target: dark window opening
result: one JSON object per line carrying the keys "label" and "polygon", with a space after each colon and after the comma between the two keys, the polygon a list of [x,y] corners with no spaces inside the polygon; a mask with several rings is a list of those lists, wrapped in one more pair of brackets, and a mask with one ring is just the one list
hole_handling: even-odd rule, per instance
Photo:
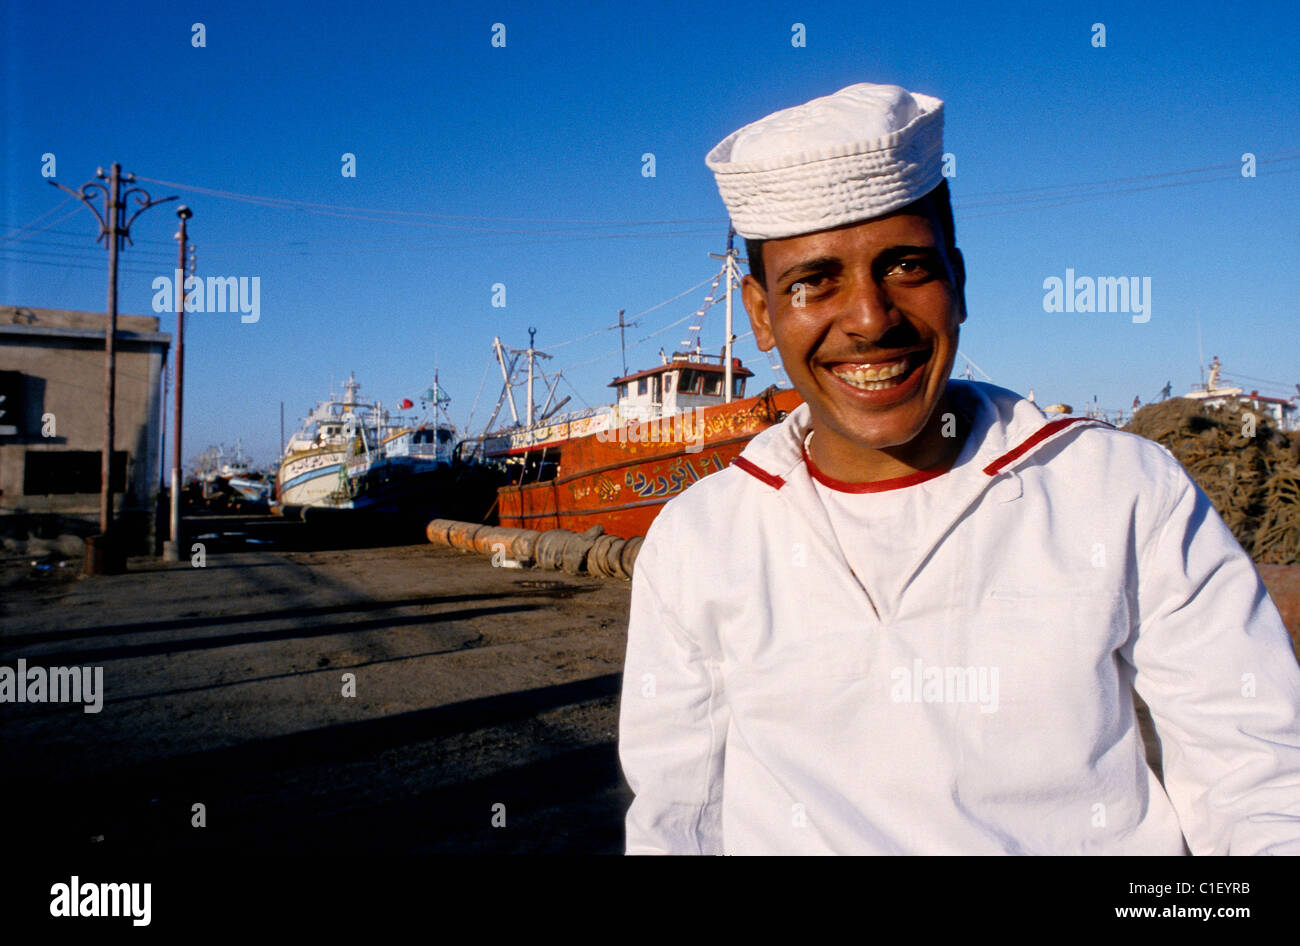
{"label": "dark window opening", "polygon": [[[98,494],[101,490],[101,468],[102,456],[100,451],[29,451],[25,454],[24,495]],[[126,492],[127,451],[114,451],[111,459],[110,486],[114,493]]]}
{"label": "dark window opening", "polygon": [[[16,428],[16,435],[25,436],[23,394],[24,387],[23,374],[18,371],[0,371],[0,428],[11,427]],[[12,434],[5,433],[0,436],[8,436]]]}

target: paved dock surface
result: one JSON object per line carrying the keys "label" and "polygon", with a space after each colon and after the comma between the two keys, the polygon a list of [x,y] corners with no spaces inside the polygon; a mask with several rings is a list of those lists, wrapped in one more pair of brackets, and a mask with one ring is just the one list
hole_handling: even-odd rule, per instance
{"label": "paved dock surface", "polygon": [[[27,563],[9,562],[0,596],[0,658],[41,666],[103,666],[103,711],[87,715],[81,705],[6,704],[0,717],[0,762],[10,844],[39,839],[43,848],[131,851],[214,850],[308,853],[544,852],[621,853],[628,792],[616,760],[617,709],[630,584],[533,570],[493,568],[486,559],[426,545],[293,551],[294,524],[208,536],[205,567],[134,558],[126,575],[79,578],[71,568],[33,572]],[[203,804],[207,827],[193,827],[194,804]],[[355,696],[345,696],[346,674],[355,674]]]}
{"label": "paved dock surface", "polygon": [[[203,567],[134,558],[126,575],[81,578],[78,569],[11,556],[0,562],[0,661],[46,667],[103,667],[103,711],[86,714],[81,704],[0,703],[0,789],[8,843],[46,851],[335,853],[622,853],[624,813],[631,799],[617,762],[617,712],[631,584],[529,569],[492,568],[488,559],[415,541],[419,535],[338,534],[335,525],[213,517],[190,522],[204,549]],[[1138,704],[1151,764],[1159,772],[1160,754],[1145,707]],[[202,804],[206,827],[194,827],[194,805]]]}

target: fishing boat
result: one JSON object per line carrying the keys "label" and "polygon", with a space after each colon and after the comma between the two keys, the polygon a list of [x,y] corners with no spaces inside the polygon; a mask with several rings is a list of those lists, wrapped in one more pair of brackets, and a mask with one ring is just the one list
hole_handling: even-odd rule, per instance
{"label": "fishing boat", "polygon": [[[550,357],[535,349],[530,333],[529,349],[507,349],[495,338],[494,353],[502,371],[504,386],[488,430],[507,403],[515,423],[484,435],[476,446],[486,461],[504,465],[512,482],[497,491],[498,519],[502,526],[543,530],[561,528],[582,531],[599,524],[606,533],[626,537],[644,535],[663,504],[695,482],[726,467],[758,432],[780,421],[802,401],[794,390],[773,385],[747,398],[745,387],[754,374],[732,355],[732,290],[739,285],[738,257],[729,238],[725,259],[725,264],[697,317],[718,301],[726,300],[725,342],[719,354],[704,352],[698,344],[670,355],[660,351],[660,364],[618,376],[610,382],[616,396],[610,405],[557,415],[567,398],[552,407],[558,375],[552,381],[539,409],[532,391],[538,359]],[[527,357],[527,405],[521,419],[512,393]]]}
{"label": "fishing boat", "polygon": [[266,511],[272,490],[272,482],[263,472],[254,468],[250,459],[242,448],[242,442],[237,440],[233,449],[213,445],[202,451],[194,461],[190,490],[192,503],[209,511],[242,513]]}
{"label": "fishing boat", "polygon": [[[1229,377],[1224,384],[1223,365],[1215,354],[1208,368],[1208,382],[1196,385],[1182,397],[1199,402],[1203,408],[1217,408],[1231,403],[1269,417],[1277,428],[1284,431],[1300,431],[1300,410],[1297,406],[1297,397],[1286,398],[1260,394],[1259,389],[1253,389],[1248,393],[1240,383],[1234,383]],[[1300,384],[1295,387],[1300,393]]]}
{"label": "fishing boat", "polygon": [[[668,393],[660,405],[647,405],[649,394],[621,396],[611,411],[608,426],[597,432],[570,438],[549,429],[551,439],[540,450],[544,458],[549,453],[555,474],[548,480],[527,481],[528,465],[520,466],[520,482],[498,489],[499,521],[504,526],[544,530],[558,527],[581,532],[599,523],[607,533],[627,537],[643,535],[665,503],[695,482],[728,466],[755,434],[780,421],[802,401],[795,391],[771,386],[757,396],[725,401],[722,395],[695,395],[700,400],[715,399],[717,403],[678,411]],[[615,384],[654,379],[667,386],[693,375],[700,381],[713,375],[701,361],[675,354],[670,364],[616,380]],[[540,475],[550,469],[544,461],[534,467]],[[734,365],[738,377],[748,373],[737,360]]]}
{"label": "fishing boat", "polygon": [[[277,475],[276,511],[283,515],[308,509],[357,510],[396,512],[418,507],[422,512],[438,509],[437,492],[451,466],[459,437],[456,428],[442,417],[448,399],[436,384],[425,394],[431,402],[432,419],[390,414],[380,403],[363,400],[359,395],[361,386],[351,374],[340,397],[332,392],[327,400],[319,402],[287,442]],[[402,401],[403,410],[414,405],[409,401]]]}

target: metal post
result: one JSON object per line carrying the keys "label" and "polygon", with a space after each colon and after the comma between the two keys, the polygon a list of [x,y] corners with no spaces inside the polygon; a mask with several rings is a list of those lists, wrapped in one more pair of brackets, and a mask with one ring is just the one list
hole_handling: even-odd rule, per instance
{"label": "metal post", "polygon": [[[118,259],[122,240],[130,242],[130,226],[138,215],[155,204],[177,199],[173,196],[155,202],[142,188],[131,186],[123,193],[121,184],[134,185],[134,174],[121,175],[121,164],[114,162],[107,177],[102,168],[97,169],[96,178],[109,181],[108,188],[91,180],[77,192],[51,179],[49,183],[78,198],[94,213],[101,225],[97,240],[106,240],[109,253],[109,274],[105,336],[105,435],[101,461],[100,520],[100,535],[87,548],[86,572],[92,574],[113,569],[112,561],[119,557],[109,534],[113,523],[111,474],[115,434],[115,360],[116,355]],[[102,215],[91,201],[91,191],[104,191],[105,211]],[[127,199],[133,195],[140,206],[130,217],[126,216]]]}
{"label": "metal post", "polygon": [[732,356],[733,326],[733,303],[732,299],[733,281],[737,272],[735,259],[737,254],[733,244],[734,230],[729,234],[726,258],[726,314],[724,358],[725,366],[725,382],[724,403],[730,403],[732,399],[733,379]]}
{"label": "metal post", "polygon": [[[724,404],[732,401],[733,374],[732,367],[733,319],[733,305],[732,300],[733,282],[738,282],[739,271],[737,264],[738,254],[734,247],[735,230],[729,228],[726,255],[708,254],[712,258],[725,260],[724,275],[726,286],[726,318],[724,350]],[[697,352],[700,346],[697,338]]]}
{"label": "metal post", "polygon": [[115,421],[115,339],[117,328],[117,283],[121,214],[120,191],[120,164],[115,162],[112,166],[106,217],[108,222],[109,279],[107,298],[105,396],[105,425],[104,448],[101,459],[100,533],[106,535],[109,531],[112,517],[111,460],[114,445]]}
{"label": "metal post", "polygon": [[176,307],[177,329],[176,343],[173,458],[171,474],[170,503],[170,543],[165,545],[164,554],[168,561],[178,561],[181,542],[182,436],[183,406],[184,330],[185,315],[184,306],[187,259],[187,221],[193,214],[187,206],[182,205],[178,208],[179,228],[176,238],[179,242],[176,276]]}
{"label": "metal post", "polygon": [[[528,376],[527,399],[527,424],[531,425],[534,420],[534,399],[533,392],[534,370],[534,358],[535,354],[534,341],[536,329],[529,327],[530,345],[528,351]],[[531,434],[529,439],[531,443]]]}
{"label": "metal post", "polygon": [[625,337],[624,309],[620,309],[618,325],[620,329],[620,340],[622,356],[623,376],[628,375],[627,367]]}

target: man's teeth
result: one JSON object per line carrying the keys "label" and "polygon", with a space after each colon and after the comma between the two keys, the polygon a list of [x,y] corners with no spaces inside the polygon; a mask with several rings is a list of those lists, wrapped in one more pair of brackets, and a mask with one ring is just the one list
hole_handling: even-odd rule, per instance
{"label": "man's teeth", "polygon": [[894,364],[878,368],[865,366],[847,369],[835,369],[836,376],[853,386],[863,390],[879,390],[895,386],[900,382],[895,379],[906,372],[909,363],[905,360]]}

